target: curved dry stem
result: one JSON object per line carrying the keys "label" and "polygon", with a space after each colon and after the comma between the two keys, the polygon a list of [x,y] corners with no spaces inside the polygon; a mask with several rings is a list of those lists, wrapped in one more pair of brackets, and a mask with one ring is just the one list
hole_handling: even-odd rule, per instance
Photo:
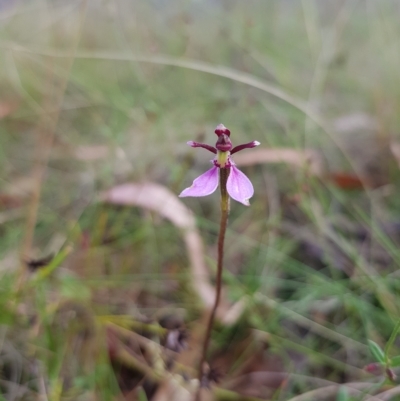
{"label": "curved dry stem", "polygon": [[175,194],[165,187],[154,183],[148,182],[146,183],[128,183],[116,186],[100,195],[100,200],[114,204],[139,207],[154,211],[171,222],[180,229],[187,249],[191,270],[193,283],[193,287],[196,291],[207,309],[211,309],[214,296],[214,290],[209,281],[209,275],[204,258],[204,252],[202,239],[197,229],[195,217],[191,210],[184,205]]}
{"label": "curved dry stem", "polygon": [[381,401],[388,401],[393,398],[392,397],[396,396],[400,394],[400,386],[397,386],[393,388],[386,391],[382,392],[375,396],[371,396],[366,399],[366,401],[374,401],[377,399],[379,399]]}
{"label": "curved dry stem", "polygon": [[[288,401],[306,401],[321,400],[333,397],[338,393],[339,389],[343,386],[347,389],[350,396],[358,396],[363,394],[370,389],[376,385],[375,383],[363,383],[355,382],[357,383],[337,384],[323,387],[313,390],[307,392],[289,399]],[[371,396],[367,399],[370,401],[383,401],[379,394],[376,396]]]}

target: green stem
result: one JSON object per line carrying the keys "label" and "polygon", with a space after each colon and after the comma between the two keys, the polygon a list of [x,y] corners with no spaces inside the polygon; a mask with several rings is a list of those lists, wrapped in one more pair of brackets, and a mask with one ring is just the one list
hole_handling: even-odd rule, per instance
{"label": "green stem", "polygon": [[392,332],[392,333],[384,349],[385,361],[386,367],[390,366],[389,365],[389,353],[392,346],[400,330],[400,320],[399,320],[396,325]]}
{"label": "green stem", "polygon": [[198,375],[199,381],[199,388],[196,395],[196,401],[200,401],[200,391],[204,374],[204,366],[210,341],[211,333],[221,296],[224,247],[225,236],[228,220],[230,205],[230,200],[226,186],[230,171],[229,168],[219,168],[220,180],[220,185],[221,197],[220,204],[221,212],[220,227],[218,241],[217,277],[216,278],[216,290],[215,299],[206,330],[203,346],[201,360],[200,362]]}

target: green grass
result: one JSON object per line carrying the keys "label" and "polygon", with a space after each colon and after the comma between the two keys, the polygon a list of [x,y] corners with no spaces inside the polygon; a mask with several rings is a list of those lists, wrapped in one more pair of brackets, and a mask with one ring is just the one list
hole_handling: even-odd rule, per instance
{"label": "green grass", "polygon": [[[400,37],[398,3],[390,0],[329,2],[235,1],[153,1],[66,2],[33,0],[0,10],[0,106],[16,104],[15,110],[0,120],[0,387],[6,399],[29,399],[45,392],[50,400],[114,400],[120,390],[108,358],[105,338],[106,324],[101,316],[130,316],[131,323],[147,319],[155,325],[165,314],[184,316],[189,332],[201,313],[201,305],[193,288],[185,246],[179,230],[153,213],[142,209],[101,204],[98,194],[119,183],[148,181],[160,183],[177,194],[208,166],[209,154],[184,146],[190,139],[213,143],[213,128],[222,121],[231,131],[234,144],[258,139],[264,148],[314,149],[320,153],[326,169],[318,179],[288,164],[266,164],[242,168],[254,183],[255,193],[250,209],[233,202],[227,236],[225,282],[226,297],[232,301],[244,300],[246,313],[231,327],[216,325],[212,349],[217,353],[239,352],[236,362],[226,376],[229,380],[249,359],[249,351],[237,352],[243,341],[265,345],[265,358],[278,357],[282,371],[292,374],[289,384],[258,396],[288,399],[319,387],[318,378],[340,383],[378,381],[361,370],[374,360],[367,345],[370,339],[384,348],[399,318],[399,168],[388,146],[398,141],[400,94],[398,45]],[[218,195],[183,200],[194,211],[204,243],[207,266],[215,273],[215,243],[218,231]],[[385,184],[366,189],[344,190],[333,183],[329,175],[342,171]],[[33,238],[27,255],[34,258],[56,253],[55,263],[34,274],[25,274],[21,268],[29,232]],[[338,120],[360,115],[374,120],[367,126],[338,129]],[[106,156],[83,160],[75,155],[80,151],[106,152]],[[385,359],[399,354],[398,342],[394,341]],[[348,400],[355,395],[342,390],[336,399]],[[22,395],[13,397],[10,382],[15,383]],[[36,214],[33,192],[41,190]],[[137,399],[152,399],[142,389]],[[220,394],[220,399],[234,399],[232,393]],[[5,204],[6,194],[17,204]],[[149,337],[156,342],[161,341],[157,333]],[[29,216],[34,216],[34,226],[29,225]]]}

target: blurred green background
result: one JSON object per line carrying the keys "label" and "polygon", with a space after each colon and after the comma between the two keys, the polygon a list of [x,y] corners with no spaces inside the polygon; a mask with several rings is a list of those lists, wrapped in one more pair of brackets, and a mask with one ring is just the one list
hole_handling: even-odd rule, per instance
{"label": "blurred green background", "polygon": [[[213,130],[219,122],[231,129],[233,145],[257,139],[266,152],[264,158],[241,167],[254,184],[255,192],[250,209],[233,202],[226,245],[225,297],[232,302],[243,300],[245,311],[232,325],[217,325],[213,334],[212,360],[224,367],[222,385],[229,393],[214,392],[216,399],[244,399],[239,394],[266,399],[287,399],[327,384],[357,382],[367,394],[393,386],[381,375],[373,378],[361,369],[374,360],[366,343],[370,339],[384,347],[399,317],[399,290],[398,271],[400,234],[399,189],[400,23],[400,2],[387,0],[299,1],[172,0],[36,1],[0,0],[0,339],[0,388],[4,399],[94,400],[123,399],[156,399],[141,375],[125,372],[127,362],[114,363],[106,325],[112,323],[158,343],[171,327],[157,331],[165,316],[178,318],[189,334],[202,314],[181,231],[147,209],[99,202],[103,192],[126,182],[158,182],[177,195],[209,166],[210,155],[185,145],[189,139],[214,144]],[[214,272],[219,215],[217,193],[207,198],[184,198],[183,203],[194,212],[205,250],[203,254],[212,276]],[[56,257],[43,271],[28,263],[52,254]],[[315,158],[316,171],[297,161],[305,152]],[[275,164],[270,161],[284,148],[295,152]],[[247,387],[238,380],[257,371],[266,373],[262,380],[249,376]],[[279,371],[287,376],[271,383],[266,374]],[[387,357],[396,356],[396,340],[385,352]],[[228,363],[226,355],[234,353],[237,359]],[[337,395],[351,400],[352,392]],[[257,353],[261,361],[248,360]]]}

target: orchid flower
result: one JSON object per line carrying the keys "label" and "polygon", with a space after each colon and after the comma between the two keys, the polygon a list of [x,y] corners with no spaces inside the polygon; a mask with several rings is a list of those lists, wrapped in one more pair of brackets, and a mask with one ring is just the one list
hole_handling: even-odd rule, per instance
{"label": "orchid flower", "polygon": [[213,193],[217,188],[219,184],[219,169],[227,169],[229,174],[226,184],[226,189],[230,197],[244,205],[249,206],[249,199],[254,195],[254,189],[252,184],[245,174],[240,171],[236,166],[231,157],[235,153],[244,149],[256,147],[261,143],[254,141],[233,147],[230,138],[230,130],[226,128],[223,124],[219,124],[215,129],[215,133],[218,137],[215,147],[209,145],[191,141],[186,143],[193,148],[200,147],[205,149],[217,155],[212,161],[213,167],[194,180],[192,185],[184,190],[179,196],[184,197],[190,196],[195,197],[207,196]]}

